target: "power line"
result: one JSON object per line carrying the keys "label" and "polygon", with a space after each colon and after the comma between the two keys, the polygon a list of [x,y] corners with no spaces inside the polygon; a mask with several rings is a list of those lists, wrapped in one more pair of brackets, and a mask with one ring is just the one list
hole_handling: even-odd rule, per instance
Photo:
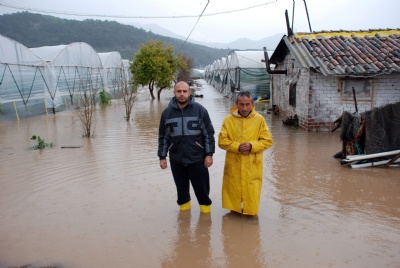
{"label": "power line", "polygon": [[266,5],[272,4],[277,2],[279,0],[273,0],[270,2],[234,10],[205,14],[204,13],[210,1],[208,1],[201,14],[199,15],[192,15],[170,16],[131,16],[117,15],[95,14],[90,14],[70,12],[50,10],[37,9],[33,8],[14,6],[15,5],[4,4],[0,3],[0,6],[16,9],[27,11],[30,11],[50,14],[67,15],[77,16],[92,17],[115,18],[131,18],[152,19],[171,19],[192,18],[196,17],[198,18],[194,26],[191,31],[175,54],[179,52],[185,44],[191,35],[198,23],[201,17],[208,16],[214,16],[218,15],[234,13],[256,8]]}
{"label": "power line", "polygon": [[[50,10],[39,9],[26,7],[15,6],[13,5],[0,3],[0,6],[21,10],[52,14],[65,15],[77,16],[90,17],[116,18],[127,18],[134,19],[132,18],[149,19],[176,19],[189,18],[200,17],[197,15],[191,15],[169,16],[135,16],[115,15],[99,14],[79,13],[62,11]],[[279,0],[273,0],[273,1],[265,3],[244,8],[234,10],[205,14],[200,15],[203,16],[214,16],[219,15],[239,12],[260,7],[266,5],[272,4],[277,2]]]}
{"label": "power line", "polygon": [[189,34],[186,38],[185,40],[180,47],[176,52],[175,55],[178,53],[187,41],[190,36],[195,28],[197,24],[202,16],[208,5],[210,1],[208,0],[208,1],[202,12],[198,18],[194,26]]}

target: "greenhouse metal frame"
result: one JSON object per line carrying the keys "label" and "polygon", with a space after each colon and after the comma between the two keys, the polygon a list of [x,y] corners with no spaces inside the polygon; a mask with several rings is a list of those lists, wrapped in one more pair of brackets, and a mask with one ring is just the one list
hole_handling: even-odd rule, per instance
{"label": "greenhouse metal frame", "polygon": [[0,34],[0,117],[17,118],[47,113],[49,108],[53,113],[64,110],[75,104],[79,94],[96,94],[103,89],[111,93],[117,86],[121,79],[130,79],[128,60],[122,60],[119,52],[97,53],[89,44],[82,42],[74,42],[68,45],[48,46],[33,48],[28,48],[20,43]]}

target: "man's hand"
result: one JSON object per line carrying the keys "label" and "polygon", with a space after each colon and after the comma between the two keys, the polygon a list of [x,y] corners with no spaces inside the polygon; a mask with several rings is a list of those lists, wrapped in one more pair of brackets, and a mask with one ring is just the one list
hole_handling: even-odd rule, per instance
{"label": "man's hand", "polygon": [[251,143],[247,142],[243,142],[245,143],[241,143],[239,147],[239,152],[240,152],[245,155],[246,155],[250,154],[252,147]]}
{"label": "man's hand", "polygon": [[209,167],[213,164],[213,160],[212,156],[206,156],[204,161],[204,165],[207,169]]}
{"label": "man's hand", "polygon": [[166,169],[167,167],[167,160],[166,159],[162,159],[161,161],[160,159],[160,165],[161,169]]}

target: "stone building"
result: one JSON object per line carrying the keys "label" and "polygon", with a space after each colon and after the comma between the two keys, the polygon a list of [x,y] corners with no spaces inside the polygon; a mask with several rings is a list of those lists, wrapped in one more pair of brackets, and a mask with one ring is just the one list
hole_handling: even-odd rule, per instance
{"label": "stone building", "polygon": [[283,37],[266,65],[275,64],[274,72],[278,70],[286,74],[272,74],[272,104],[279,107],[280,114],[284,116],[298,116],[299,126],[307,130],[328,131],[334,126],[333,122],[341,116],[344,111],[353,112],[357,110],[361,113],[391,103],[400,102],[400,29],[357,31],[336,31],[305,33],[299,33]]}

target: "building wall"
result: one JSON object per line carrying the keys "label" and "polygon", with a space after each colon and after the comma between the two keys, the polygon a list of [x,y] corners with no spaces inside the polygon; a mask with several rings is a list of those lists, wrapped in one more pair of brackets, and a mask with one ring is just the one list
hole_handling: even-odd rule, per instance
{"label": "building wall", "polygon": [[[355,104],[353,99],[343,100],[341,91],[340,78],[332,76],[326,77],[311,70],[305,68],[301,68],[297,63],[293,61],[289,53],[282,64],[274,68],[280,70],[287,69],[287,75],[278,74],[273,76],[272,85],[273,96],[272,105],[279,105],[280,114],[286,117],[297,115],[299,119],[299,124],[303,129],[318,131],[328,131],[332,129],[334,121],[340,117],[344,111],[355,112]],[[357,108],[360,113],[391,103],[400,102],[400,73],[377,76],[372,78],[372,89],[370,101],[357,100]],[[289,84],[291,80],[297,77],[296,90],[296,106],[289,105]]]}
{"label": "building wall", "polygon": [[394,73],[394,74],[379,76],[374,82],[375,93],[374,98],[374,107],[378,107],[386,105],[391,103],[400,102],[400,73]]}

